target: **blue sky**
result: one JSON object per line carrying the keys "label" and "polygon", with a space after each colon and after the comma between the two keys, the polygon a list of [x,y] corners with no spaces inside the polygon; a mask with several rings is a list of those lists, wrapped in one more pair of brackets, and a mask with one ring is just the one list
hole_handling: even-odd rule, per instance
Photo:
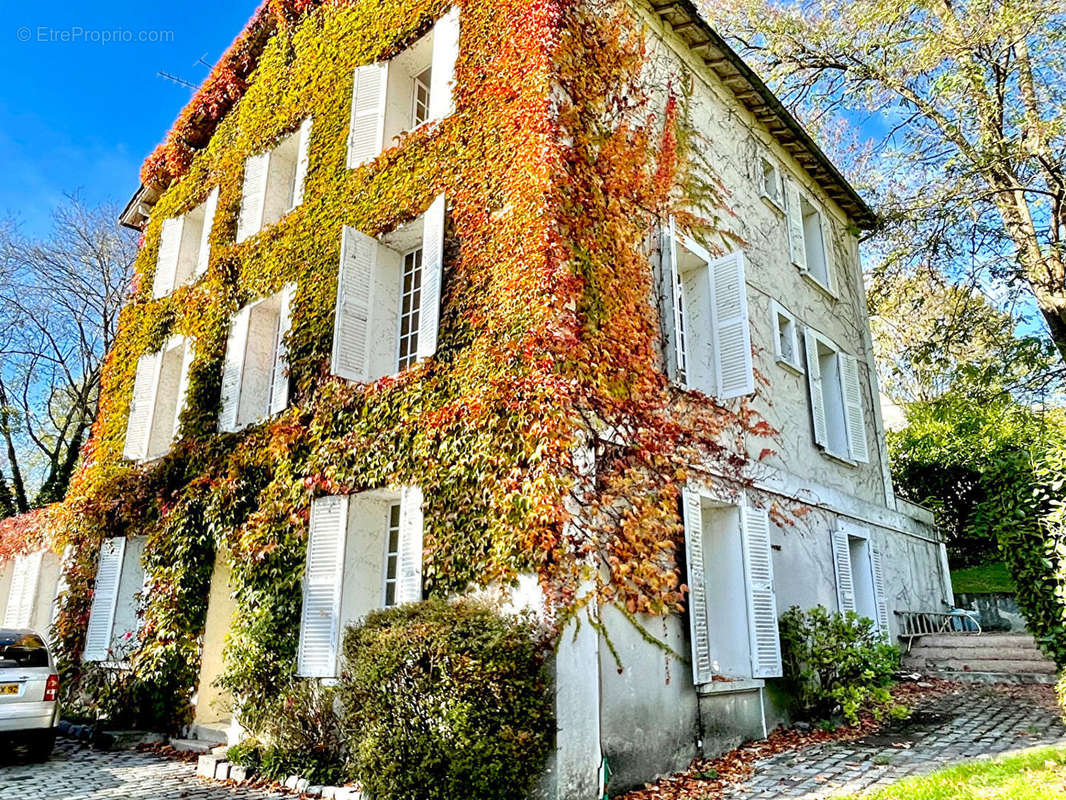
{"label": "blue sky", "polygon": [[[0,74],[5,75],[0,102],[0,216],[14,215],[28,234],[42,234],[49,228],[51,211],[65,192],[78,191],[91,203],[109,199],[124,205],[137,186],[140,164],[165,134],[193,91],[157,76],[160,69],[199,85],[209,69],[196,61],[202,56],[212,65],[235,38],[255,9],[257,0],[218,0],[210,4],[149,3],[124,0],[88,4],[57,0],[49,5],[7,2],[0,31]],[[142,32],[155,41],[139,41]]]}

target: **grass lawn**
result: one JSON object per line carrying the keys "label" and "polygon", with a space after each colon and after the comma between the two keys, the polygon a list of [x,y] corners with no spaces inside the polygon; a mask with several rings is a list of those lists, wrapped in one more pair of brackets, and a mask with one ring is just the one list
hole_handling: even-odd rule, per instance
{"label": "grass lawn", "polygon": [[951,575],[954,592],[978,594],[989,593],[1014,593],[1015,585],[1008,571],[1006,564],[1001,561],[989,564],[952,571]]}
{"label": "grass lawn", "polygon": [[879,792],[865,796],[862,800],[1047,800],[1066,797],[1066,746],[1034,749],[993,760],[976,760],[919,778],[908,779]]}

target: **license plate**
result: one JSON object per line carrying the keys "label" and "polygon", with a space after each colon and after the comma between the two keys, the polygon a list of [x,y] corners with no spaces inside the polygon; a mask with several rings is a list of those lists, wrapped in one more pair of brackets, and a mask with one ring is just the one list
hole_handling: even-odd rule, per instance
{"label": "license plate", "polygon": [[0,695],[17,695],[19,692],[19,685],[14,683],[10,684],[0,684]]}

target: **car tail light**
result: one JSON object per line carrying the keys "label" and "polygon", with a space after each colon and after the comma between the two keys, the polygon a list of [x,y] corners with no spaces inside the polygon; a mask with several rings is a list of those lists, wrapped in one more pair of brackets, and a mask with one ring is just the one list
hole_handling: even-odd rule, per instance
{"label": "car tail light", "polygon": [[59,690],[59,676],[56,674],[50,674],[47,680],[44,695],[44,701],[55,701]]}

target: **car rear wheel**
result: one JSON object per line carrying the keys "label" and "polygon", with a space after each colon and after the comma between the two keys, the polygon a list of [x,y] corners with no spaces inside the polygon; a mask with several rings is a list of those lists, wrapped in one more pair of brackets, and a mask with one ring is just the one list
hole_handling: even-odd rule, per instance
{"label": "car rear wheel", "polygon": [[55,730],[49,730],[38,733],[34,738],[30,745],[30,756],[33,761],[47,761],[50,757],[54,748],[56,738],[56,734]]}

